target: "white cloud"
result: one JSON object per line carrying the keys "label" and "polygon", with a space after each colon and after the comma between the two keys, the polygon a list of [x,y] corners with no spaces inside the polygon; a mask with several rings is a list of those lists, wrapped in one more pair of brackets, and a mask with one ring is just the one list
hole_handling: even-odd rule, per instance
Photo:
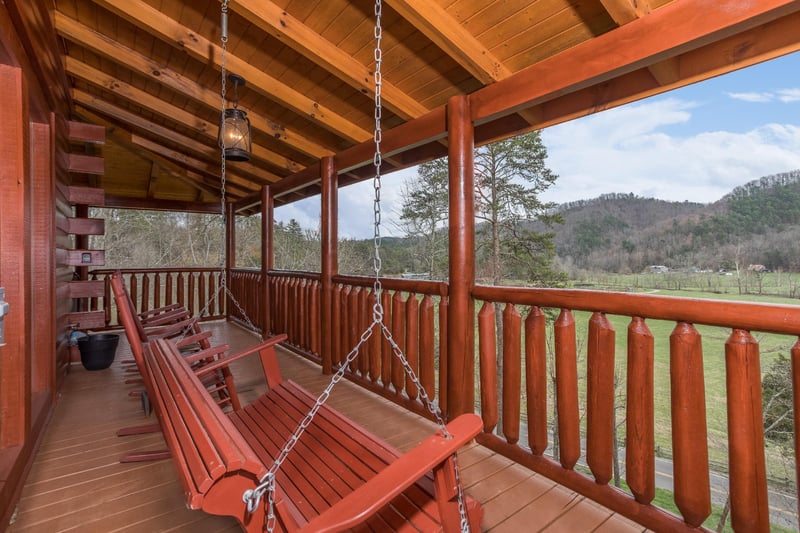
{"label": "white cloud", "polygon": [[543,138],[549,154],[548,165],[560,176],[553,188],[544,195],[545,199],[561,203],[575,200],[592,198],[604,193],[617,192],[677,201],[713,202],[737,186],[762,176],[800,168],[800,126],[788,124],[767,124],[743,133],[716,131],[701,133],[683,138],[669,135],[663,128],[691,118],[691,110],[699,105],[671,99],[625,106],[543,131]]}
{"label": "white cloud", "polygon": [[794,88],[792,89],[784,89],[777,91],[777,96],[779,100],[785,103],[791,103],[800,101],[800,88]]}
{"label": "white cloud", "polygon": [[766,92],[755,92],[733,93],[727,93],[730,98],[747,102],[760,103],[764,103],[774,101],[775,97],[774,93]]}

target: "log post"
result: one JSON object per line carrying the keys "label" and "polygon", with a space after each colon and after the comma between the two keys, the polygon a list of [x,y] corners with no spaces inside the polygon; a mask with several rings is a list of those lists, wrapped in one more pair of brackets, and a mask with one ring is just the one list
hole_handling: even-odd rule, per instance
{"label": "log post", "polygon": [[461,414],[474,412],[474,303],[471,294],[475,279],[474,266],[475,262],[474,247],[474,130],[470,118],[469,99],[463,96],[454,96],[448,100],[447,117],[449,148],[449,272],[448,357],[447,414],[451,420]]}
{"label": "log post", "polygon": [[320,317],[311,317],[311,320],[319,320],[320,322],[311,326],[321,328],[321,350],[322,370],[324,374],[332,374],[333,346],[332,314],[333,298],[333,278],[338,272],[338,178],[333,157],[324,157],[321,162],[321,296]]}

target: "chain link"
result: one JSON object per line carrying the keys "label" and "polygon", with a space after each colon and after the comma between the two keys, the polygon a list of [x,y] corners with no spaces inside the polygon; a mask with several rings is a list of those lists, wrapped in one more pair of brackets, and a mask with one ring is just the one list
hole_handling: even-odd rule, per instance
{"label": "chain link", "polygon": [[[267,493],[267,512],[266,529],[271,533],[276,525],[274,505],[275,476],[283,463],[319,411],[329,398],[333,389],[343,378],[347,370],[358,355],[361,349],[378,328],[386,341],[390,344],[393,354],[401,363],[407,376],[417,389],[420,400],[433,416],[444,438],[453,438],[448,431],[441,411],[428,395],[419,378],[383,320],[384,312],[381,302],[382,286],[380,278],[382,263],[380,255],[381,241],[381,177],[382,155],[381,151],[382,133],[382,102],[381,98],[382,86],[381,68],[382,64],[382,0],[376,0],[374,9],[375,19],[374,35],[376,44],[374,52],[375,67],[374,80],[375,85],[374,110],[375,125],[373,138],[375,146],[373,164],[375,172],[373,180],[374,199],[373,204],[374,239],[374,254],[373,265],[375,277],[373,285],[373,321],[363,333],[355,347],[350,351],[312,407],[290,437],[267,473],[261,479],[259,485],[252,489],[245,491],[242,497],[250,514],[256,511],[265,493]],[[460,526],[462,533],[469,533],[469,525],[458,466],[457,456],[454,455],[455,477],[460,518]]]}

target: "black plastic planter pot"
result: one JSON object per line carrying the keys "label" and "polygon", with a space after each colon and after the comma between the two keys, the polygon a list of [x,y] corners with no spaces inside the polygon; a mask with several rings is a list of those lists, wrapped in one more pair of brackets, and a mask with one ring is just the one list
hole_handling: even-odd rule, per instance
{"label": "black plastic planter pot", "polygon": [[113,363],[119,339],[119,335],[113,334],[97,334],[78,339],[78,345],[81,356],[81,361],[84,367],[88,370],[101,370],[109,367]]}

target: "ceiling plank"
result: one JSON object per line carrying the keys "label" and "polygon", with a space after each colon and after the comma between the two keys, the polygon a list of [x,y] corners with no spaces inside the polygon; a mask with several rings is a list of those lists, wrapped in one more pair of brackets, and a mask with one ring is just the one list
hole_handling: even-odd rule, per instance
{"label": "ceiling plank", "polygon": [[[364,129],[324,106],[251,65],[229,52],[226,55],[226,68],[244,77],[247,81],[249,87],[266,97],[288,108],[351,142],[361,142],[371,137],[372,133]],[[219,69],[221,64],[221,47],[175,21],[141,0],[92,0],[96,3],[110,10],[145,31],[206,64],[212,64]]]}
{"label": "ceiling plank", "polygon": [[[708,2],[704,0],[682,0],[656,10],[650,14],[528,67],[509,78],[483,88],[470,95],[472,119],[479,124],[507,115],[568,93],[608,81],[636,70],[712,43],[800,11],[800,3],[795,0],[763,0],[759,2]],[[669,32],[659,31],[669,27]]]}
{"label": "ceiling plank", "polygon": [[[109,59],[185,96],[214,109],[220,109],[220,94],[179,74],[163,65],[131,49],[61,13],[55,12],[55,30],[62,36]],[[267,117],[248,111],[248,116],[254,129],[282,142],[293,149],[311,157],[319,158],[333,154],[332,150],[322,146],[313,141]]]}
{"label": "ceiling plank", "polygon": [[106,195],[104,207],[110,208],[133,209],[178,212],[188,212],[214,214],[221,214],[221,206],[218,202],[208,203],[193,202],[173,200],[164,200],[140,198],[125,197],[110,195]]}
{"label": "ceiling plank", "polygon": [[621,26],[631,22],[649,13],[650,9],[648,0],[600,0],[600,2],[617,25]]}
{"label": "ceiling plank", "polygon": [[[137,128],[168,142],[178,143],[184,148],[195,153],[208,158],[216,158],[219,153],[218,149],[193,140],[169,129],[142,118],[137,115],[77,89],[72,89],[72,98],[84,107],[114,119],[129,126]],[[275,182],[275,176],[264,171],[249,163],[236,163],[236,168],[241,174],[244,181],[253,183],[252,187],[269,184]]]}
{"label": "ceiling plank", "polygon": [[387,0],[388,4],[400,15],[424,34],[443,51],[483,84],[489,84],[508,77],[513,73],[472,35],[437,3],[429,0]]}
{"label": "ceiling plank", "polygon": [[[345,82],[362,94],[375,98],[373,75],[370,69],[270,1],[266,0],[232,0],[229,8],[242,15],[261,29]],[[384,78],[382,82],[381,90],[382,104],[404,119],[414,118],[428,112],[427,108]]]}
{"label": "ceiling plank", "polygon": [[[139,107],[144,108],[169,120],[189,128],[216,142],[217,137],[218,125],[204,120],[189,112],[167,103],[160,99],[75,59],[67,55],[65,64],[67,73],[103,88]],[[303,166],[298,163],[254,143],[252,143],[252,156],[260,159],[280,169],[291,172],[300,170]],[[276,176],[272,181],[276,181],[280,178]]]}

